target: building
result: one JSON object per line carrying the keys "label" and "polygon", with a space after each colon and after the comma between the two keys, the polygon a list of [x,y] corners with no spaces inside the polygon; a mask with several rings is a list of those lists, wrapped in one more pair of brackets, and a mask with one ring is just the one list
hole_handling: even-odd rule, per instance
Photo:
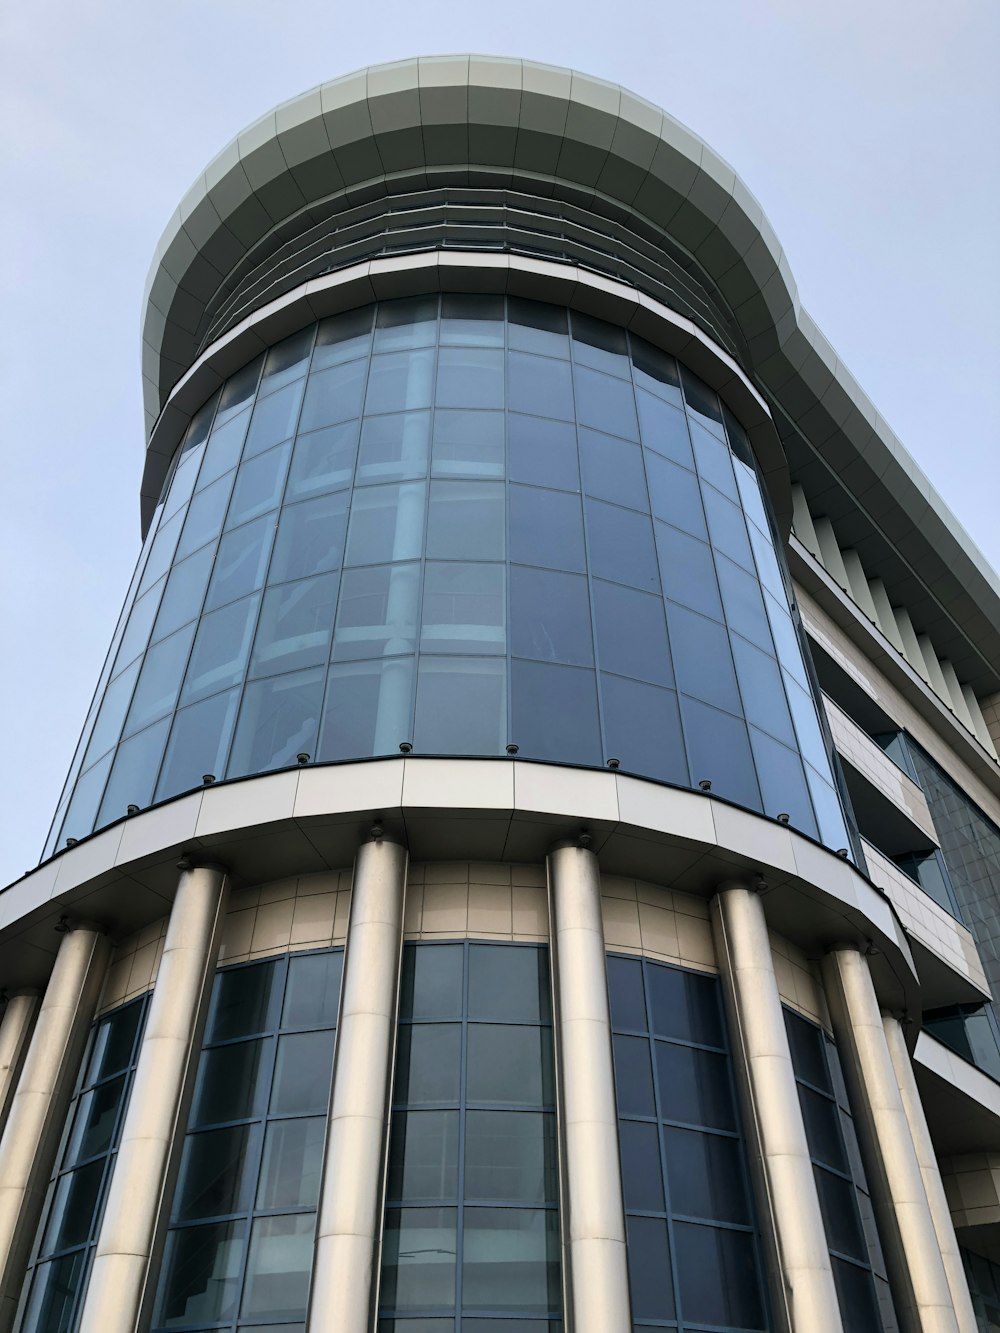
{"label": "building", "polygon": [[696,136],[627,91],[577,73],[513,60],[453,56],[378,67],[332,82],[270,112],[213,160],[171,220],[151,267],[142,343],[148,437],[142,552],[39,867],[0,893],[0,969],[7,996],[0,1032],[0,1331],[249,1330],[259,1333],[649,1333],[655,1329],[813,1333],[973,1333],[1000,1321],[1000,1063],[993,999],[1000,984],[1000,590],[997,579],[802,309],[780,245],[744,184]]}

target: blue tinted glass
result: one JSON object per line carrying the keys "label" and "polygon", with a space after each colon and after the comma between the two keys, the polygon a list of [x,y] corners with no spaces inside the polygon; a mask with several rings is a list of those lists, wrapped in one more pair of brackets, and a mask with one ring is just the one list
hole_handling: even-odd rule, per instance
{"label": "blue tinted glass", "polygon": [[350,486],[353,479],[358,440],[358,422],[352,421],[299,437],[296,441],[287,484],[287,499],[303,498]]}
{"label": "blue tinted glass", "polygon": [[262,584],[270,553],[277,515],[271,513],[225,535],[219,545],[218,553],[205,604],[207,612],[258,589]]}
{"label": "blue tinted glass", "polygon": [[434,480],[431,485],[427,530],[426,554],[429,559],[454,560],[496,560],[505,557],[505,499],[503,483],[442,481]]}
{"label": "blue tinted glass", "polygon": [[725,1046],[718,978],[672,967],[650,966],[647,970],[647,983],[652,1020],[651,1028],[657,1035],[719,1047]]}
{"label": "blue tinted glass", "polygon": [[710,486],[705,486],[702,493],[707,517],[710,539],[714,548],[751,572],[754,568],[743,512]]}
{"label": "blue tinted glass", "polygon": [[591,574],[650,591],[659,592],[659,582],[651,519],[647,516],[588,498],[585,503]]}
{"label": "blue tinted glass", "polygon": [[362,308],[321,321],[317,329],[316,342],[312,360],[312,370],[318,370],[365,355],[371,346],[372,310]]}
{"label": "blue tinted glass", "polygon": [[626,335],[623,329],[593,318],[580,312],[572,312],[573,345],[574,361],[583,366],[588,366],[627,379],[629,375]]}
{"label": "blue tinted glass", "polygon": [[239,700],[238,691],[232,689],[177,712],[174,720],[156,792],[156,800],[163,800],[180,792],[200,786],[206,775],[221,776],[225,770],[225,761]]}
{"label": "blue tinted glass", "polygon": [[514,655],[584,666],[593,663],[588,585],[583,576],[515,565],[511,567],[511,644]]}
{"label": "blue tinted glass", "polygon": [[374,564],[397,560],[413,559],[420,556],[423,539],[426,496],[426,482],[411,482],[402,484],[375,487],[356,493],[352,501],[346,560],[349,565]]}
{"label": "blue tinted glass", "polygon": [[783,607],[769,594],[765,594],[765,604],[778,659],[784,669],[805,689],[809,690],[809,681],[804,666],[801,645],[789,612]]}
{"label": "blue tinted glass", "polygon": [[269,589],[264,596],[250,667],[250,676],[272,675],[324,664],[328,659],[336,605],[339,580],[337,574],[328,574]]}
{"label": "blue tinted glass", "polygon": [[504,342],[504,298],[499,295],[456,293],[442,295],[441,310],[440,341],[444,344],[453,344],[502,347]]}
{"label": "blue tinted glass", "polygon": [[315,336],[315,327],[310,326],[286,338],[270,348],[266,357],[259,391],[261,395],[272,394],[283,386],[301,378],[306,373]]}
{"label": "blue tinted glass", "polygon": [[264,452],[274,445],[291,437],[294,433],[302,397],[305,379],[287,385],[259,401],[253,413],[243,455],[249,457]]}
{"label": "blue tinted glass", "polygon": [[352,419],[360,415],[367,365],[366,361],[353,361],[321,371],[313,371],[309,378],[298,426],[300,432],[305,433],[327,425]]}
{"label": "blue tinted glass", "polygon": [[295,764],[298,752],[315,754],[321,700],[325,673],[319,669],[260,680],[248,684],[244,693],[229,769],[231,777]]}
{"label": "blue tinted glass", "polygon": [[415,724],[413,742],[416,753],[501,754],[507,739],[506,714],[506,668],[504,662],[489,658],[431,657],[421,655],[418,671]]}
{"label": "blue tinted glass", "polygon": [[625,1208],[642,1211],[663,1211],[664,1203],[658,1129],[655,1124],[624,1120],[619,1124],[619,1135]]}
{"label": "blue tinted glass", "polygon": [[209,545],[179,564],[175,564],[167,580],[156,621],[152,638],[158,640],[165,637],[200,613],[205,590],[215,554],[214,546]]}
{"label": "blue tinted glass", "polygon": [[655,1115],[655,1103],[649,1041],[645,1038],[616,1035],[613,1042],[615,1079],[619,1115],[633,1115],[651,1117]]}
{"label": "blue tinted glass", "polygon": [[741,709],[729,638],[723,626],[670,602],[666,608],[677,683],[682,692],[738,714]]}
{"label": "blue tinted glass", "polygon": [[712,782],[713,792],[753,809],[761,809],[760,795],[745,722],[695,699],[681,698],[681,707],[692,780],[696,784],[706,779]]}
{"label": "blue tinted glass", "polygon": [[775,596],[784,601],[786,596],[784,582],[771,541],[758,530],[752,523],[749,527],[750,538],[759,575],[762,585]]}
{"label": "blue tinted glass", "polygon": [[599,765],[603,762],[597,711],[596,685],[593,671],[515,659],[511,665],[511,740],[518,744],[523,755],[536,758],[560,760],[564,762]]}
{"label": "blue tinted glass", "polygon": [[188,509],[187,516],[175,558],[180,559],[198,549],[206,542],[216,537],[221,530],[235,476],[231,472],[194,496]]}
{"label": "blue tinted glass", "polygon": [[432,467],[434,476],[504,478],[504,418],[501,412],[476,411],[438,410],[435,414],[432,456]]}
{"label": "blue tinted glass", "polygon": [[704,1326],[721,1325],[750,1329],[765,1328],[753,1235],[748,1232],[678,1223],[673,1228],[680,1296],[686,1319]]}
{"label": "blue tinted glass", "polygon": [[98,716],[86,751],[85,762],[88,766],[107,751],[118,740],[126,712],[129,706],[141,663],[137,659],[117,677],[106,689]]}
{"label": "blue tinted glass", "polygon": [[726,620],[731,629],[767,652],[773,652],[773,643],[760,588],[755,578],[724,557],[719,557],[716,564]]}
{"label": "blue tinted glass", "polygon": [[716,576],[716,565],[711,549],[702,541],[665,524],[657,523],[655,527],[662,585],[664,596],[718,620],[722,620],[722,608]]}
{"label": "blue tinted glass", "polygon": [[619,585],[594,579],[592,587],[599,662],[603,669],[663,685],[673,684],[663,604],[659,597]]}
{"label": "blue tinted glass", "polygon": [[208,443],[198,480],[197,491],[203,491],[214,481],[233,469],[239,461],[250,417],[248,410],[221,425],[217,422]]}
{"label": "blue tinted glass", "polygon": [[581,500],[578,495],[512,485],[509,494],[510,560],[523,563],[581,572],[586,568]]}
{"label": "blue tinted glass", "polygon": [[794,745],[795,738],[782,684],[781,674],[773,657],[757,650],[737,636],[733,636],[732,645],[743,702],[743,709],[749,723],[754,723],[788,745]]}
{"label": "blue tinted glass", "polygon": [[707,534],[700,490],[696,477],[691,473],[669,461],[647,453],[645,458],[651,508],[655,517],[697,537],[706,538]]}
{"label": "blue tinted glass", "polygon": [[509,323],[508,336],[510,348],[540,353],[552,357],[569,358],[569,340],[567,332],[567,313],[564,309],[533,301],[510,297],[507,304],[507,311]]}
{"label": "blue tinted glass", "polygon": [[715,392],[696,375],[682,364],[680,368],[684,398],[688,412],[701,424],[723,437],[721,405]]}
{"label": "blue tinted glass", "polygon": [[739,501],[731,457],[728,446],[698,424],[693,422],[691,426],[691,432],[698,472],[701,477],[735,502]]}
{"label": "blue tinted glass", "polygon": [[195,627],[193,623],[149,649],[144,659],[125,725],[125,735],[140,729],[172,708],[177,698],[194,635]]}
{"label": "blue tinted glass", "polygon": [[414,659],[400,656],[384,660],[351,662],[334,666],[330,669],[318,758],[324,760],[397,753],[401,741],[411,742]]}
{"label": "blue tinted glass", "polygon": [[197,453],[182,454],[170,482],[169,489],[163,511],[163,519],[169,518],[190,499],[199,468],[201,450]]}
{"label": "blue tinted glass", "polygon": [[145,648],[153,621],[157,612],[165,583],[164,579],[151,587],[147,593],[136,601],[130,613],[127,625],[119,646],[115,667],[118,673],[127,665]]}
{"label": "blue tinted glass", "polygon": [[436,401],[440,407],[502,408],[504,404],[504,355],[502,351],[475,347],[443,347],[439,352]]}
{"label": "blue tinted glass", "polygon": [[223,423],[245,408],[251,401],[256,390],[264,358],[263,353],[253,361],[230,377],[222,389],[215,420],[216,429]]}
{"label": "blue tinted glass", "polygon": [[668,1127],[664,1131],[664,1147],[667,1176],[670,1184],[671,1206],[674,1213],[707,1220],[745,1224],[751,1221],[749,1205],[742,1167],[742,1148],[739,1139],[684,1129]]}
{"label": "blue tinted glass", "polygon": [[659,1218],[629,1216],[627,1220],[628,1264],[633,1316],[638,1319],[671,1319],[674,1313],[674,1305],[666,1221]]}
{"label": "blue tinted glass", "polygon": [[420,566],[415,563],[402,563],[389,566],[372,566],[347,570],[342,577],[333,655],[335,659],[354,659],[413,652],[416,646],[417,621],[420,587]]}
{"label": "blue tinted glass", "polygon": [[231,529],[276,507],[280,501],[284,483],[290,445],[284,444],[248,461],[242,463],[238,472],[226,521],[226,528]]}
{"label": "blue tinted glass", "polygon": [[91,832],[114,755],[111,751],[81,775],[77,782],[64,819],[61,834],[63,839],[69,836],[79,839]]}
{"label": "blue tinted glass", "polygon": [[173,559],[184,517],[183,513],[179,513],[160,527],[151,547],[137,592],[138,599],[167,572]]}
{"label": "blue tinted glass", "polygon": [[421,647],[422,651],[503,654],[506,643],[505,566],[498,564],[430,563],[425,568],[422,614]]}
{"label": "blue tinted glass", "polygon": [[437,336],[438,296],[422,296],[379,303],[376,314],[375,351],[383,351],[397,348],[424,347],[433,344]]}
{"label": "blue tinted glass", "polygon": [[508,418],[509,448],[509,477],[512,482],[524,482],[566,490],[578,490],[580,485],[577,452],[576,430],[572,424],[510,414]]}
{"label": "blue tinted glass", "polygon": [[123,742],[118,748],[97,821],[98,827],[123,816],[131,803],[143,808],[150,803],[170,723],[169,717],[161,721]]}
{"label": "blue tinted glass", "polygon": [[300,504],[287,506],[282,511],[269,574],[269,583],[280,583],[309,575],[322,573],[338,568],[343,560],[349,498],[345,492],[335,492]]}
{"label": "blue tinted glass", "polygon": [[791,825],[815,838],[817,832],[800,757],[792,750],[751,726],[750,733],[762,795],[764,813],[770,815],[789,814]]}
{"label": "blue tinted glass", "polygon": [[203,617],[199,624],[180,702],[186,704],[238,683],[242,679],[257,619],[259,596],[255,595],[234,603]]}
{"label": "blue tinted glass", "polygon": [[550,358],[511,352],[508,359],[509,391],[509,407],[513,411],[572,421],[574,417],[573,391],[571,371],[568,363],[554,361]]}
{"label": "blue tinted glass", "polygon": [[356,485],[421,478],[426,475],[428,463],[430,424],[430,412],[420,411],[365,418],[362,427],[356,474]]}
{"label": "blue tinted glass", "polygon": [[574,372],[578,421],[603,432],[633,440],[639,439],[633,388],[629,382],[577,365]]}
{"label": "blue tinted glass", "polygon": [[642,443],[649,449],[689,469],[693,469],[694,461],[687,422],[681,410],[639,389],[636,395],[641,426]]}
{"label": "blue tinted glass", "polygon": [[689,777],[680,723],[677,697],[674,691],[601,672],[601,685],[608,758],[618,758],[622,770],[681,785],[688,785]]}
{"label": "blue tinted glass", "polygon": [[410,351],[394,352],[376,356],[372,358],[365,408],[367,414],[407,411],[429,407],[432,403],[435,355],[433,347]]}
{"label": "blue tinted glass", "polygon": [[645,1032],[647,1025],[643,980],[643,968],[640,960],[611,956],[607,960],[610,1007],[612,1025],[617,1029],[627,1029]]}
{"label": "blue tinted glass", "polygon": [[680,407],[682,403],[678,366],[674,358],[632,333],[630,337],[634,381],[636,385]]}
{"label": "blue tinted glass", "polygon": [[655,1058],[660,1114],[668,1120],[720,1129],[734,1129],[736,1125],[727,1057],[701,1049],[657,1041]]}
{"label": "blue tinted glass", "polygon": [[584,489],[586,493],[614,503],[645,511],[649,508],[641,449],[636,445],[591,430],[580,429],[580,454]]}

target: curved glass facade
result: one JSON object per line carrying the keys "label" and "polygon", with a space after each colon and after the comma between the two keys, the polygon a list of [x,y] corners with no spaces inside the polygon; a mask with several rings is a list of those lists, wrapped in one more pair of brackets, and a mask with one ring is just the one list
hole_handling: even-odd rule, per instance
{"label": "curved glass facade", "polygon": [[47,849],[203,783],[310,761],[350,760],[384,754],[503,755],[513,744],[521,757],[621,770],[684,786],[710,781],[713,791],[840,848],[849,842],[760,482],[745,433],[709,387],[669,356],[618,328],[553,306],[499,297],[443,296],[383,303],[328,319],[293,336],[235,374],[193,420],[164,491]]}

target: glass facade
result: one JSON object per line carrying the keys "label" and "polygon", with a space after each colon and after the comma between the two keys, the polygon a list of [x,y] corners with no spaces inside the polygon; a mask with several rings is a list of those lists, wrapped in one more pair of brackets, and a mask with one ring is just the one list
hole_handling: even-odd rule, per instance
{"label": "glass facade", "polygon": [[154,1330],[255,1330],[259,1333],[302,1333],[307,1306],[329,1101],[343,954],[329,949],[224,969],[216,979],[163,1257],[153,1325]]}
{"label": "glass facade", "polygon": [[138,1054],[146,1008],[145,997],[122,1007],[95,1023],[70,1113],[24,1286],[26,1298],[17,1333],[68,1333],[77,1326],[110,1180]]}
{"label": "glass facade", "polygon": [[419,754],[503,755],[512,743],[523,757],[622,770],[687,787],[709,779],[715,793],[789,822],[836,849],[850,844],[768,513],[745,433],[708,386],[667,355],[613,326],[555,307],[500,297],[446,296],[389,302],[328,319],[289,338],[234,375],[192,421],[161,500],[54,826],[48,850],[143,807],[216,779],[262,772],[298,762],[348,760],[398,752],[402,742]]}
{"label": "glass facade", "polygon": [[622,1173],[628,1237],[628,1258],[634,1333],[655,1329],[768,1330],[764,1281],[718,978],[640,959],[611,956],[608,963]]}
{"label": "glass facade", "polygon": [[555,1099],[547,949],[540,946],[431,943],[405,946],[383,1246],[379,1333],[555,1333],[562,1328]]}
{"label": "glass facade", "polygon": [[1000,1266],[986,1258],[963,1248],[962,1255],[973,1301],[979,1333],[1000,1333]]}

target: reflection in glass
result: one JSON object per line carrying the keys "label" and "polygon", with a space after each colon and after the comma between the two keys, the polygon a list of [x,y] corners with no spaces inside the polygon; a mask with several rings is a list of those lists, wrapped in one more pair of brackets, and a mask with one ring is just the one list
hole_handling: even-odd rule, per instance
{"label": "reflection in glass", "polygon": [[257,1218],[253,1223],[240,1313],[242,1317],[293,1319],[305,1317],[313,1258],[315,1219],[312,1214],[297,1214],[289,1216]]}
{"label": "reflection in glass", "polygon": [[229,766],[231,776],[261,772],[294,764],[299,753],[315,754],[324,673],[319,669],[252,682],[246,687]]}
{"label": "reflection in glass", "polygon": [[159,1322],[169,1328],[190,1326],[230,1319],[235,1315],[245,1242],[237,1225],[229,1223],[216,1223],[211,1225],[180,1228],[169,1233],[163,1264],[162,1292],[160,1301]]}

